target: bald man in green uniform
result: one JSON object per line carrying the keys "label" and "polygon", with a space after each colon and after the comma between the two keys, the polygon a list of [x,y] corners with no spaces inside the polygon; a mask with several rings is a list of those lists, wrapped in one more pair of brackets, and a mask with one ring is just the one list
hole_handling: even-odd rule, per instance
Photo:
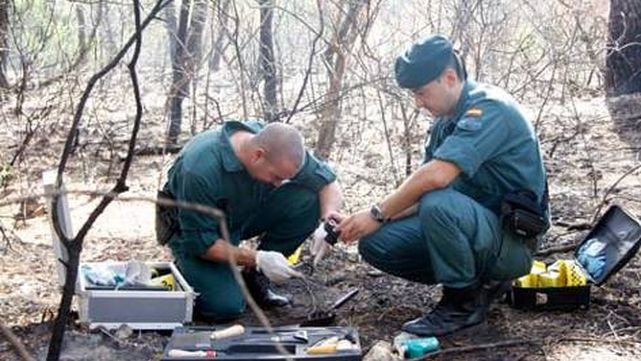
{"label": "bald man in green uniform", "polygon": [[[422,336],[439,336],[449,334],[483,322],[491,301],[509,285],[509,281],[529,272],[538,240],[549,226],[546,179],[539,143],[533,128],[514,99],[501,89],[467,79],[463,65],[453,50],[451,41],[442,35],[432,35],[416,43],[395,60],[395,75],[399,86],[412,92],[417,106],[430,112],[435,119],[428,137],[423,164],[392,193],[370,208],[343,219],[339,226],[342,240],[350,242],[360,239],[359,250],[365,260],[383,271],[420,283],[443,285],[443,297],[435,308],[422,317],[404,324],[402,330]],[[534,215],[535,230],[509,227],[502,213],[502,203],[509,197],[525,195]]]}
{"label": "bald man in green uniform", "polygon": [[[304,149],[301,135],[294,127],[281,123],[264,124],[258,121],[237,122],[231,121],[223,124],[220,129],[203,132],[186,144],[168,172],[168,179],[160,196],[215,207],[224,211],[230,235],[230,244],[223,239],[219,225],[211,216],[191,210],[158,206],[157,212],[157,235],[161,243],[167,242],[183,275],[198,294],[196,302],[197,310],[208,319],[223,321],[242,315],[245,305],[241,291],[234,279],[228,260],[232,254],[238,265],[243,266],[243,276],[254,299],[263,306],[282,306],[288,303],[287,299],[274,293],[270,288],[270,281],[279,283],[301,275],[289,266],[287,259],[314,230],[322,217],[339,210],[342,198],[334,173],[327,165],[319,161]],[[241,240],[258,237],[258,250],[238,246]]]}

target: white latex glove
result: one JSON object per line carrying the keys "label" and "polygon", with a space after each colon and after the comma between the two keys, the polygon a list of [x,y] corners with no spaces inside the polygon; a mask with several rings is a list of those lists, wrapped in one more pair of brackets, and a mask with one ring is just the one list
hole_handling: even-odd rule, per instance
{"label": "white latex glove", "polygon": [[321,222],[319,226],[313,234],[312,239],[312,245],[310,251],[311,255],[314,256],[313,264],[315,268],[320,261],[329,250],[330,244],[325,241],[327,235],[327,231],[325,229],[325,222]]}
{"label": "white latex glove", "polygon": [[282,283],[292,277],[296,277],[303,278],[303,275],[292,268],[283,254],[273,251],[258,251],[256,255],[256,263],[258,271],[260,271],[272,281],[276,283]]}

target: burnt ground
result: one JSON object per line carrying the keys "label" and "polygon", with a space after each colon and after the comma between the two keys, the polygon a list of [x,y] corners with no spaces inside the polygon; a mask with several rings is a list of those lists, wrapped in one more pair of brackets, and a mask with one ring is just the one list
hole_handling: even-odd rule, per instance
{"label": "burnt ground", "polygon": [[[440,356],[441,360],[637,360],[641,354],[641,259],[638,255],[602,287],[592,287],[592,306],[587,310],[568,312],[529,312],[516,310],[505,304],[493,305],[487,324],[460,335],[441,339],[444,350],[474,345],[489,345],[507,341],[523,341],[509,346]],[[641,177],[638,172],[625,173],[639,165],[639,137],[629,133],[622,139],[614,132],[602,97],[577,100],[578,115],[567,111],[568,106],[551,107],[540,126],[539,131],[549,173],[554,223],[543,248],[551,248],[575,244],[588,232],[582,225],[591,222],[597,212],[602,213],[609,204],[618,204],[641,217]],[[0,312],[3,322],[21,339],[27,350],[40,359],[44,358],[51,323],[60,297],[56,281],[49,226],[42,200],[20,205],[14,204],[0,208],[0,217],[6,236],[0,244]],[[337,311],[337,324],[357,326],[365,351],[379,340],[391,341],[403,322],[427,311],[439,298],[440,288],[420,285],[382,274],[360,261],[354,246],[339,245],[308,280],[319,308],[326,307],[347,290],[358,286],[360,293]],[[168,251],[157,246],[153,238],[153,205],[140,200],[113,203],[100,218],[86,239],[82,261],[141,259],[152,261],[172,259]],[[157,360],[168,338],[164,333],[90,330],[74,321],[72,314],[63,352],[64,360]],[[383,149],[362,147],[368,139],[356,143],[343,139],[336,153],[336,164],[346,197],[346,212],[358,210],[378,199],[394,187]],[[2,193],[2,199],[40,191],[39,175],[41,171],[55,165],[60,144],[44,138],[27,156],[30,161]],[[66,177],[67,189],[107,189],[111,180],[100,176],[108,166],[92,157],[104,160],[104,154],[86,151]],[[130,195],[152,196],[159,182],[158,175],[168,159],[158,156],[137,158],[129,178]],[[311,307],[311,298],[302,282],[292,282],[280,290],[293,296],[296,305],[286,310],[266,311],[273,325],[293,324],[303,319]],[[72,193],[69,197],[76,231],[99,199]],[[5,338],[0,338],[0,360],[15,360],[17,356]],[[571,252],[557,252],[540,259],[550,262],[558,258],[572,258]],[[242,321],[247,325],[259,324],[253,315]],[[419,144],[422,130],[417,132],[415,144]]]}

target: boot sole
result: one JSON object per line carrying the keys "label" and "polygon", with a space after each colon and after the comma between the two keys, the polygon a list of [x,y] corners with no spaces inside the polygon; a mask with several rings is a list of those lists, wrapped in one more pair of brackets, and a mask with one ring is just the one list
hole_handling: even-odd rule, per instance
{"label": "boot sole", "polygon": [[[420,337],[436,337],[459,336],[472,336],[480,331],[487,329],[487,320],[480,321],[481,322],[466,326],[463,328],[455,330],[449,332],[433,334],[430,335],[426,334],[417,334],[411,333]],[[412,332],[406,331],[408,330],[400,329],[404,332],[410,333]]]}

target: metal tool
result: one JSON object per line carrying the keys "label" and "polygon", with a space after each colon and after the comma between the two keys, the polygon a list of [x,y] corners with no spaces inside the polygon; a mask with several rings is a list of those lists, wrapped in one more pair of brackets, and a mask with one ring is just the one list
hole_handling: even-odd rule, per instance
{"label": "metal tool", "polygon": [[337,300],[328,310],[315,310],[308,315],[306,320],[301,323],[300,326],[308,327],[311,326],[322,327],[331,325],[334,321],[336,317],[335,311],[342,306],[348,301],[354,297],[359,292],[359,288],[353,288],[344,295]]}
{"label": "metal tool", "polygon": [[257,337],[246,339],[243,341],[247,343],[268,342],[293,343],[299,343],[306,344],[309,340],[307,332],[308,331],[302,330],[298,331],[285,333],[275,332],[278,335],[267,337]]}

